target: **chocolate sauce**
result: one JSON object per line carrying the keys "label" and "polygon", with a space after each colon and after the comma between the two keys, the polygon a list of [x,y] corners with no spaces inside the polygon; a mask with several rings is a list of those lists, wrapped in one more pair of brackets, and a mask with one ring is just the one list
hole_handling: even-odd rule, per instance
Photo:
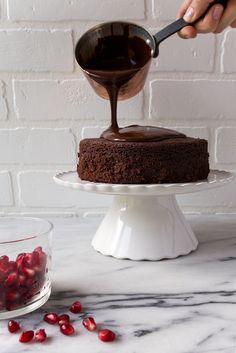
{"label": "chocolate sauce", "polygon": [[129,141],[137,142],[152,141],[160,141],[172,138],[179,138],[177,137],[183,138],[187,136],[176,131],[164,128],[157,127],[151,126],[147,126],[131,125],[123,128],[114,129],[111,127],[104,131],[101,136],[106,139],[112,141],[124,141],[122,142]]}
{"label": "chocolate sauce", "polygon": [[111,108],[111,124],[109,128],[102,133],[101,137],[113,141],[158,141],[175,137],[185,137],[185,135],[179,133],[171,130],[149,126],[143,126],[133,125],[119,129],[117,118],[117,102],[119,98],[126,89],[133,89],[135,95],[138,90],[137,86],[140,81],[144,82],[144,79],[140,80],[140,75],[145,77],[149,68],[152,56],[151,48],[142,38],[135,36],[129,36],[128,27],[124,31],[124,35],[114,35],[98,38],[97,43],[92,52],[85,61],[81,56],[78,60],[89,79],[95,81],[98,85],[97,90],[101,87],[105,89],[109,97]]}

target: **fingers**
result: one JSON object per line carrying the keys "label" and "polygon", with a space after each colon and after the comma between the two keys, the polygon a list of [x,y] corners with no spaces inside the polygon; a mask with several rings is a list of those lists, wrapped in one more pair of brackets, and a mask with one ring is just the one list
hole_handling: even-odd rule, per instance
{"label": "fingers", "polygon": [[228,3],[227,7],[224,12],[222,17],[214,33],[219,33],[223,31],[226,27],[230,26],[234,28],[235,28],[236,14],[236,0],[229,0]]}
{"label": "fingers", "polygon": [[[223,6],[219,4],[212,6],[204,17],[204,18],[195,23],[194,27],[188,26],[183,29],[179,32],[180,37],[185,38],[192,38],[196,37],[197,33],[219,33],[229,26],[236,29],[236,0],[229,0],[226,9],[224,10]],[[178,18],[183,17],[186,22],[192,23],[202,16],[207,9],[210,4],[213,0],[185,0],[180,8],[177,16]]]}
{"label": "fingers", "polygon": [[209,10],[204,18],[195,24],[195,27],[198,33],[212,33],[216,31],[220,23],[224,10],[223,6],[221,5],[215,5]]}
{"label": "fingers", "polygon": [[[202,20],[199,20],[194,26],[194,28],[190,26],[186,27],[180,31],[179,35],[183,38],[195,38],[198,32],[199,33],[208,33],[215,32],[219,26],[220,21],[223,14],[224,10],[223,6],[219,4],[212,6]],[[192,8],[192,5],[193,1],[191,2],[186,0],[180,9],[178,15],[183,15],[184,11],[191,11],[188,9]],[[209,1],[207,7],[202,7],[204,13],[206,10],[209,5]],[[198,16],[197,18],[201,17],[202,13],[198,12],[197,11]],[[207,2],[208,1],[204,1],[205,6]],[[193,18],[195,18],[195,15],[193,15]],[[190,2],[191,4],[189,8],[189,6]]]}
{"label": "fingers", "polygon": [[186,12],[192,1],[193,0],[185,0],[182,4],[177,14],[177,18],[182,18]]}
{"label": "fingers", "polygon": [[[188,26],[184,28],[179,32],[178,33],[179,36],[184,39],[194,38],[197,36],[197,32],[193,26]],[[192,1],[193,0],[185,0],[182,4],[177,14],[177,19],[180,18],[182,18],[186,12]]]}
{"label": "fingers", "polygon": [[178,33],[181,38],[186,39],[195,38],[197,35],[197,30],[192,26],[188,26],[184,28],[179,32]]}
{"label": "fingers", "polygon": [[212,0],[192,0],[190,4],[185,13],[183,17],[185,21],[190,23],[195,21],[202,16],[202,15],[207,9]]}

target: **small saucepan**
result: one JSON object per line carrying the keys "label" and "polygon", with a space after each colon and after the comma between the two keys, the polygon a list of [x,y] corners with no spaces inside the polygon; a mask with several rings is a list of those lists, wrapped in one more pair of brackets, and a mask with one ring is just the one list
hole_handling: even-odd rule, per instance
{"label": "small saucepan", "polygon": [[[118,99],[121,100],[129,98],[135,95],[143,88],[152,58],[156,58],[159,53],[159,46],[161,42],[190,24],[183,19],[184,18],[180,18],[163,29],[156,34],[152,35],[142,27],[133,23],[117,21],[118,22],[109,22],[101,24],[87,31],[78,41],[75,52],[76,59],[90,83],[98,95],[106,99],[109,98],[106,90],[99,80],[103,77],[103,74],[116,77],[117,72],[130,72],[132,77],[129,81],[124,84],[119,90]],[[205,16],[209,9],[216,4],[222,4],[225,8],[228,0],[214,0],[209,6],[204,14],[198,20],[190,25],[193,25]]]}

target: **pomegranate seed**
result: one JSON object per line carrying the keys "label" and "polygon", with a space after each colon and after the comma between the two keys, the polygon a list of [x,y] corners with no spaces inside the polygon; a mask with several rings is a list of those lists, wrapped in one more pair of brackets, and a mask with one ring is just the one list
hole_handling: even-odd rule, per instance
{"label": "pomegranate seed", "polygon": [[17,263],[14,261],[9,261],[8,264],[8,270],[11,272],[16,272],[17,270]]}
{"label": "pomegranate seed", "polygon": [[17,282],[17,277],[18,277],[16,272],[11,272],[6,279],[4,283],[5,285],[5,287],[10,287],[16,284]]}
{"label": "pomegranate seed", "polygon": [[0,263],[3,264],[7,264],[9,261],[9,257],[5,255],[3,256],[1,256],[0,259]]}
{"label": "pomegranate seed", "polygon": [[47,336],[47,335],[44,329],[38,329],[40,330],[36,331],[35,336],[36,341],[40,342],[44,342],[46,340]]}
{"label": "pomegranate seed", "polygon": [[82,323],[85,328],[89,331],[95,331],[97,327],[96,323],[92,317],[88,317],[84,319],[83,319]]}
{"label": "pomegranate seed", "polygon": [[99,339],[104,342],[111,342],[115,340],[116,338],[116,336],[114,332],[108,329],[102,329],[104,330],[100,330],[98,334]]}
{"label": "pomegranate seed", "polygon": [[7,275],[9,271],[8,262],[9,264],[9,258],[7,256],[4,256],[0,257],[0,278],[5,278]]}
{"label": "pomegranate seed", "polygon": [[23,258],[23,262],[26,267],[32,268],[34,266],[35,262],[34,254],[32,253],[26,253]]}
{"label": "pomegranate seed", "polygon": [[35,271],[33,269],[25,267],[22,267],[21,270],[24,275],[28,278],[31,278],[35,276]]}
{"label": "pomegranate seed", "polygon": [[58,319],[58,324],[61,325],[66,324],[70,322],[70,318],[69,315],[65,314],[63,314],[59,316]]}
{"label": "pomegranate seed", "polygon": [[22,253],[18,254],[18,255],[16,259],[16,263],[18,268],[21,267],[23,260],[24,260],[24,256],[27,255],[25,253]]}
{"label": "pomegranate seed", "polygon": [[79,301],[75,301],[77,302],[74,302],[71,306],[69,310],[73,313],[76,314],[81,312],[82,310],[82,306],[80,302]]}
{"label": "pomegranate seed", "polygon": [[35,259],[36,264],[41,266],[43,270],[45,269],[47,260],[47,256],[42,249],[42,247],[39,247],[35,248],[33,252]]}
{"label": "pomegranate seed", "polygon": [[44,321],[45,321],[49,324],[53,325],[57,323],[58,321],[58,315],[55,313],[47,313],[49,314],[45,314],[44,317]]}
{"label": "pomegranate seed", "polygon": [[14,302],[18,300],[20,296],[20,294],[16,291],[10,291],[12,292],[7,292],[6,295],[6,301]]}
{"label": "pomegranate seed", "polygon": [[20,342],[23,343],[27,343],[31,341],[32,341],[32,340],[34,336],[34,331],[30,330],[31,331],[26,331],[22,333],[19,339]]}
{"label": "pomegranate seed", "polygon": [[5,306],[8,311],[11,311],[16,309],[17,305],[18,304],[12,303],[7,302],[6,304],[5,302]]}
{"label": "pomegranate seed", "polygon": [[42,252],[42,247],[40,246],[36,248],[35,247],[34,252],[42,253],[43,251]]}
{"label": "pomegranate seed", "polygon": [[26,277],[22,275],[19,275],[18,280],[18,285],[20,286],[24,286],[26,283]]}
{"label": "pomegranate seed", "polygon": [[8,323],[8,329],[10,333],[14,333],[18,331],[20,328],[20,327],[19,323],[13,320],[10,320]]}
{"label": "pomegranate seed", "polygon": [[61,333],[63,333],[65,335],[69,336],[74,334],[74,327],[69,323],[68,323],[61,325],[60,328]]}

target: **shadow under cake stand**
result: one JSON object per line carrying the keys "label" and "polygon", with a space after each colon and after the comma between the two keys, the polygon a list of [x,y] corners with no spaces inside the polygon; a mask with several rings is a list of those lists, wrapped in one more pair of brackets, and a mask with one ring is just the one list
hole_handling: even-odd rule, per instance
{"label": "shadow under cake stand", "polygon": [[60,173],[54,177],[55,182],[63,186],[82,191],[95,193],[115,195],[111,206],[100,225],[92,241],[93,248],[103,254],[122,259],[141,260],[160,260],[166,258],[175,258],[181,255],[186,255],[197,248],[198,242],[191,228],[187,222],[177,203],[175,195],[201,191],[225,185],[233,179],[234,175],[228,172],[222,171],[212,170],[206,180],[192,183],[158,184],[111,184],[82,181],[78,176],[76,171]]}

